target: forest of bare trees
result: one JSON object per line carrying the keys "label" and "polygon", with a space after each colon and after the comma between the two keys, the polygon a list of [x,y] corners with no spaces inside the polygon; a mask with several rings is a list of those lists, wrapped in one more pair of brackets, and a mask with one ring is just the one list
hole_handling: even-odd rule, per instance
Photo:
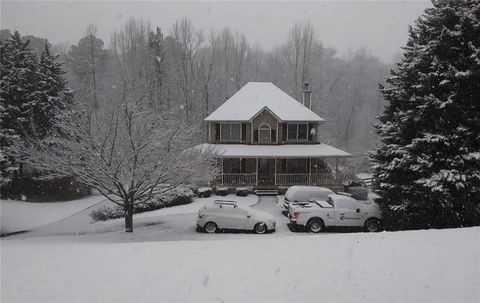
{"label": "forest of bare trees", "polygon": [[[257,44],[251,44],[243,33],[226,28],[222,30],[206,32],[198,28],[187,18],[180,19],[169,28],[162,29],[145,20],[131,18],[111,35],[110,41],[103,41],[96,36],[97,29],[92,25],[88,25],[84,36],[74,45],[67,47],[54,47],[65,64],[66,76],[70,87],[75,90],[77,101],[90,103],[92,111],[102,102],[110,102],[121,95],[126,89],[147,92],[151,110],[163,111],[178,107],[183,108],[186,115],[207,116],[245,84],[250,81],[270,81],[295,98],[300,98],[303,83],[308,81],[313,92],[313,110],[326,120],[321,129],[320,135],[323,142],[342,148],[352,153],[359,163],[366,158],[365,153],[371,150],[377,139],[372,127],[376,116],[383,110],[383,100],[378,90],[378,85],[388,73],[390,66],[380,61],[365,48],[350,52],[346,57],[337,56],[336,49],[322,45],[322,40],[310,23],[295,23],[285,35],[285,42],[269,50],[264,50]],[[206,138],[204,126],[198,125],[198,135]]]}

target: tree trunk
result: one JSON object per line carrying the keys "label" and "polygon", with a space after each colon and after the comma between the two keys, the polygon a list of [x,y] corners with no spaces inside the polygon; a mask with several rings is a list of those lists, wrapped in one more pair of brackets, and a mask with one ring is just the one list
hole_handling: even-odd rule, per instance
{"label": "tree trunk", "polygon": [[133,213],[134,208],[133,201],[125,201],[125,205],[124,209],[125,213],[125,232],[133,232]]}

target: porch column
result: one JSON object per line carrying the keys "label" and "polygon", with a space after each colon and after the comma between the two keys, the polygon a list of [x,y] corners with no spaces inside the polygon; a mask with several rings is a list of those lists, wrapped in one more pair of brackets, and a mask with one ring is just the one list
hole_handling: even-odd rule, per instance
{"label": "porch column", "polygon": [[224,183],[224,165],[223,161],[224,163],[224,158],[221,158],[221,173],[222,179],[221,177],[222,182],[222,186]]}
{"label": "porch column", "polygon": [[258,158],[256,158],[256,184],[258,187],[258,173],[259,169],[258,165],[259,163]]}
{"label": "porch column", "polygon": [[308,180],[308,184],[311,185],[311,158],[308,158],[308,167],[309,171]]}
{"label": "porch column", "polygon": [[335,178],[338,182],[339,175],[338,162],[338,158],[335,158]]}
{"label": "porch column", "polygon": [[211,125],[209,121],[207,124],[208,141],[208,142],[212,142],[211,137]]}
{"label": "porch column", "polygon": [[274,184],[276,187],[277,183],[276,185],[277,170],[277,158],[274,158],[275,163],[274,166]]}

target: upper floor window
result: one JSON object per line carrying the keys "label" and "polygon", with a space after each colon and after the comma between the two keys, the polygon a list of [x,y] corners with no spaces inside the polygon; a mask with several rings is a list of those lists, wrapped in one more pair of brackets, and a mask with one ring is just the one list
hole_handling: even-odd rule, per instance
{"label": "upper floor window", "polygon": [[242,128],[241,124],[237,123],[235,124],[225,123],[221,123],[220,125],[219,123],[220,140],[223,141],[241,141],[242,136],[241,131],[242,133]]}
{"label": "upper floor window", "polygon": [[262,124],[261,124],[258,130],[258,141],[261,142],[271,142],[271,137],[272,135],[271,128],[268,124],[264,123]]}
{"label": "upper floor window", "polygon": [[288,141],[297,141],[308,140],[308,124],[288,124],[287,129],[287,137]]}

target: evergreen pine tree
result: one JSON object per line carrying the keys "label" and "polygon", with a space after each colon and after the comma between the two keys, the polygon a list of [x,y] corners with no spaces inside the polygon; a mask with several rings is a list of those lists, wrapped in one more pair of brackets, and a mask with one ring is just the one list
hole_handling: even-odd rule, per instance
{"label": "evergreen pine tree", "polygon": [[382,143],[371,155],[375,178],[374,189],[381,197],[378,201],[383,210],[386,225],[392,229],[435,228],[480,225],[480,6],[478,0],[441,0],[433,2],[433,8],[427,9],[409,31],[409,37],[402,60],[381,90],[388,103],[376,128]]}
{"label": "evergreen pine tree", "polygon": [[20,144],[29,136],[35,136],[44,137],[54,125],[57,111],[69,107],[72,99],[72,93],[67,89],[63,77],[64,72],[60,64],[55,61],[56,57],[51,54],[48,43],[45,44],[44,49],[38,60],[33,50],[29,49],[29,41],[23,41],[19,33],[15,32],[10,38],[1,41],[0,46],[1,53],[0,68],[1,72],[0,107],[0,143],[1,147],[0,160],[0,185],[8,182],[13,172],[18,171],[20,160],[16,159],[10,149],[16,142]]}
{"label": "evergreen pine tree", "polygon": [[0,144],[1,148],[0,165],[1,184],[8,182],[13,172],[18,170],[18,165],[8,148],[18,141],[29,125],[30,106],[35,103],[35,86],[37,82],[36,61],[36,57],[32,50],[28,49],[28,41],[24,42],[17,31],[9,38],[0,42],[0,69],[1,73],[0,90]]}
{"label": "evergreen pine tree", "polygon": [[34,125],[37,131],[35,135],[45,136],[55,123],[56,111],[68,108],[72,100],[72,93],[66,87],[66,82],[63,77],[64,71],[61,64],[56,62],[57,56],[51,54],[48,43],[46,43],[39,59],[38,70],[38,85],[37,90],[35,93],[37,102],[35,107],[33,107],[34,112],[32,116]]}

